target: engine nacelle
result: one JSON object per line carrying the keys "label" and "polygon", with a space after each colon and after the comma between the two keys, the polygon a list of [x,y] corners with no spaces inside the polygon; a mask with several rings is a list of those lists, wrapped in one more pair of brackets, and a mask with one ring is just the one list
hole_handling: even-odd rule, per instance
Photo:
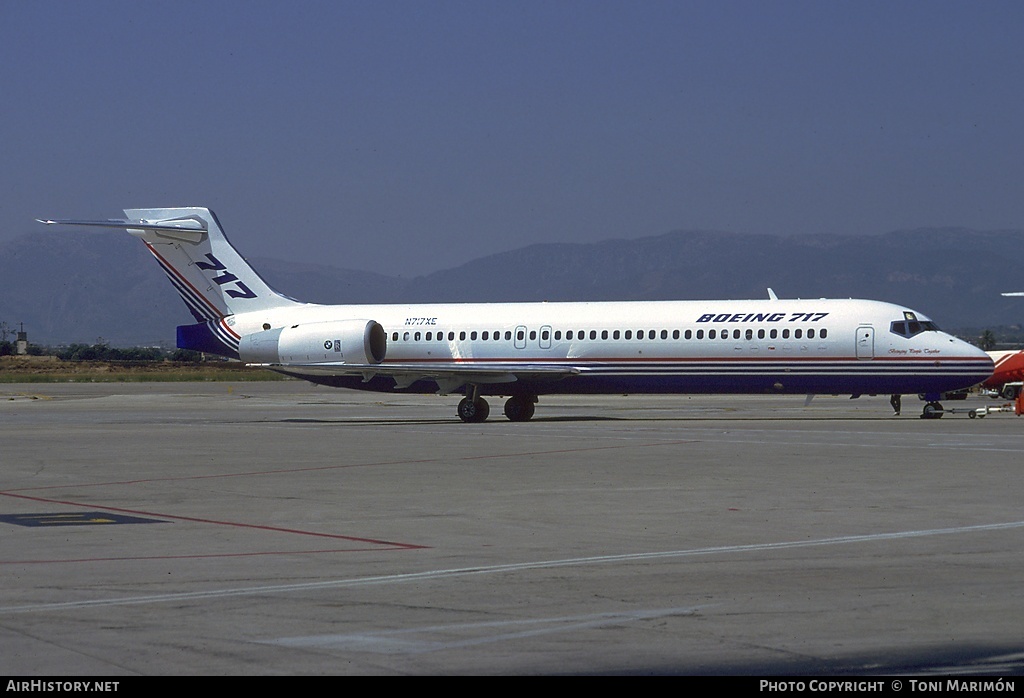
{"label": "engine nacelle", "polygon": [[239,357],[246,363],[281,364],[300,363],[311,363],[378,364],[384,360],[387,342],[386,333],[380,324],[371,320],[346,320],[303,324],[263,331],[243,336],[239,343]]}

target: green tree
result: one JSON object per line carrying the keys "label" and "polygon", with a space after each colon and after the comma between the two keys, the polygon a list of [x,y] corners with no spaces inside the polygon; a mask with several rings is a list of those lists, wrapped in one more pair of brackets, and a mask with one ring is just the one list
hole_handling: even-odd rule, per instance
{"label": "green tree", "polygon": [[996,345],[996,336],[991,330],[987,329],[981,333],[979,340],[979,345],[982,350],[986,351],[993,350]]}

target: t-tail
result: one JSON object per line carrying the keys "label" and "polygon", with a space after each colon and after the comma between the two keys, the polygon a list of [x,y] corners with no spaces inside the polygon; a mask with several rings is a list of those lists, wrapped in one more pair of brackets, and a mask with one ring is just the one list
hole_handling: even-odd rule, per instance
{"label": "t-tail", "polygon": [[214,213],[203,206],[148,209],[125,209],[126,219],[98,221],[76,220],[40,220],[46,224],[80,225],[124,229],[142,240],[158,262],[198,323],[178,327],[177,347],[237,357],[239,336],[232,328],[231,316],[243,313],[265,311],[302,304],[275,291],[260,277],[228,241]]}

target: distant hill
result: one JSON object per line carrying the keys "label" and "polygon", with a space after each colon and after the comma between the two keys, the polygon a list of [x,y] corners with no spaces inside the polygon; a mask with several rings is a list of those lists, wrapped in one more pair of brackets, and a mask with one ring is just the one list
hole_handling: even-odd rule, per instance
{"label": "distant hill", "polygon": [[[1024,290],[1024,282],[1014,274],[1024,237],[1024,231],[977,231],[955,228],[909,230],[869,236],[776,236],[708,231],[683,231],[633,240],[613,240],[590,244],[539,244],[479,259],[459,267],[408,280],[324,265],[256,258],[250,261],[272,287],[300,300],[325,303],[700,299],[765,297],[769,286],[781,297],[859,297],[893,301],[915,308],[949,329],[1024,324],[1024,298],[1002,298],[1001,291]],[[0,246],[0,319],[12,326],[23,321],[31,342],[43,344],[107,341],[115,345],[174,344],[174,326],[194,321],[142,244],[128,236],[82,233],[63,235],[48,232],[21,237]]]}
{"label": "distant hill", "polygon": [[659,236],[582,245],[542,244],[480,259],[461,267],[409,281],[405,291],[411,297],[462,301],[470,288],[482,300],[559,300],[763,298],[769,286],[781,297],[855,297],[894,301],[917,309],[947,327],[1017,324],[1024,320],[1024,298],[1003,298],[999,292],[1024,289],[1024,282],[1013,273],[1024,241],[1024,231],[979,231],[948,228],[908,230],[870,236],[776,236],[703,231],[674,232]]}
{"label": "distant hill", "polygon": [[[100,338],[115,346],[175,345],[175,326],[195,321],[145,246],[130,236],[98,233],[55,234],[48,231],[37,235],[26,235],[0,246],[0,320],[13,327],[23,322],[31,342],[39,344],[96,343]],[[283,293],[309,302],[342,303],[394,302],[397,285],[394,279],[373,273],[338,269],[324,265],[295,263],[260,258],[250,260],[266,281]]]}

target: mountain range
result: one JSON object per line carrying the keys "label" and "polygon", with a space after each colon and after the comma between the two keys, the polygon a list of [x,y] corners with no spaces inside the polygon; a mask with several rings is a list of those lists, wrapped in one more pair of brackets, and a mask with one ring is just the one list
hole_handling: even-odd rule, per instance
{"label": "mountain range", "polygon": [[[779,297],[854,297],[893,301],[922,312],[946,329],[1020,325],[1024,319],[1024,298],[1000,296],[1000,292],[1024,290],[1024,282],[1014,275],[1024,237],[1023,230],[978,231],[962,228],[928,228],[859,236],[817,235],[779,236],[708,231],[677,231],[651,237],[584,244],[538,244],[478,259],[458,267],[408,279],[318,264],[255,258],[249,260],[271,286],[290,297],[317,303],[383,303],[764,298],[770,286]],[[145,247],[131,236],[80,232],[72,234],[27,234],[0,245],[0,320],[12,328],[23,322],[31,343],[48,345],[107,342],[115,346],[174,345],[175,325],[195,322]]]}

